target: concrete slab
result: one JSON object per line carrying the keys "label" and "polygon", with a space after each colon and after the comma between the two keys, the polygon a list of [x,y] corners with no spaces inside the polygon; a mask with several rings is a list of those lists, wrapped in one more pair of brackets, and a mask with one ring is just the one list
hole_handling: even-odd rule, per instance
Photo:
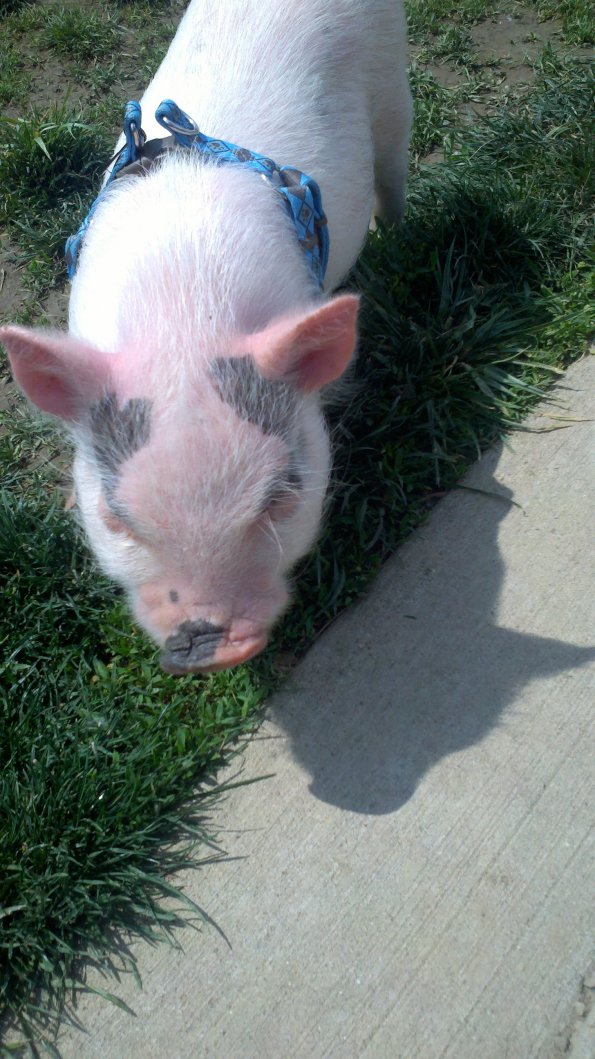
{"label": "concrete slab", "polygon": [[[185,890],[214,916],[230,940],[230,947],[212,930],[183,933],[184,952],[138,946],[145,991],[125,980],[117,991],[137,1012],[136,1020],[94,998],[84,998],[78,1010],[87,1034],[68,1029],[60,1041],[63,1058],[134,1059],[385,1057],[404,1059],[594,1059],[595,1043],[593,958],[595,937],[593,822],[595,815],[595,509],[594,472],[595,358],[574,365],[557,394],[569,412],[547,405],[530,426],[547,433],[516,433],[508,447],[489,452],[386,567],[366,598],[323,635],[271,705],[270,719],[245,754],[245,777],[274,772],[274,778],[231,793],[217,815],[228,852],[239,859],[185,875]],[[576,419],[565,424],[551,414]]]}

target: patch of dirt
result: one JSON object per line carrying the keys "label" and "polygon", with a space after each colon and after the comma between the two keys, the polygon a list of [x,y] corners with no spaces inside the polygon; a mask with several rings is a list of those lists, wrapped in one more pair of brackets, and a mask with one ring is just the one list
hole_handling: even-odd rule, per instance
{"label": "patch of dirt", "polygon": [[471,28],[470,32],[480,64],[496,62],[507,69],[523,66],[530,72],[531,68],[530,64],[536,60],[547,43],[562,38],[562,24],[556,21],[540,22],[536,13],[526,10],[517,15],[504,15],[482,22]]}
{"label": "patch of dirt", "polygon": [[429,64],[425,68],[435,79],[438,84],[444,88],[455,88],[464,83],[466,78],[463,72],[443,63]]}
{"label": "patch of dirt", "polygon": [[77,81],[67,63],[62,61],[49,49],[31,51],[26,44],[23,51],[23,60],[30,78],[30,85],[25,106],[21,101],[6,105],[3,109],[3,116],[9,118],[17,118],[33,110],[43,111],[56,104],[67,102],[73,110],[86,101],[88,94],[82,84]]}
{"label": "patch of dirt", "polygon": [[[456,66],[446,60],[423,63],[424,48],[412,48],[412,58],[418,57],[420,67],[430,73],[441,88],[460,93],[465,100],[458,106],[458,117],[463,124],[471,124],[479,117],[497,110],[502,100],[511,93],[520,94],[529,87],[534,78],[534,67],[548,44],[552,44],[560,52],[586,58],[592,57],[591,49],[583,47],[571,47],[564,44],[562,24],[559,20],[540,21],[535,11],[524,8],[513,13],[502,13],[482,21],[470,28],[471,56],[466,66]],[[443,151],[435,150],[423,158],[423,164],[439,162],[444,158]]]}
{"label": "patch of dirt", "polygon": [[68,316],[68,306],[70,289],[68,283],[64,287],[52,289],[42,303],[43,314],[49,326],[65,328]]}
{"label": "patch of dirt", "polygon": [[82,84],[73,76],[66,63],[59,60],[52,51],[48,50],[44,55],[39,57],[39,61],[31,72],[32,84],[30,95],[30,106],[35,109],[44,110],[54,104],[61,104],[67,102],[70,108],[74,110],[83,105],[88,94]]}
{"label": "patch of dirt", "polygon": [[[503,94],[507,90],[530,83],[533,78],[532,64],[536,62],[548,43],[562,40],[562,25],[556,21],[540,22],[534,12],[526,11],[517,15],[506,15],[478,24],[470,30],[480,65],[490,67],[498,80],[498,94]],[[488,109],[480,104],[474,107],[474,113],[479,115]]]}
{"label": "patch of dirt", "polygon": [[[15,406],[16,402],[15,390],[14,385],[10,382],[9,377],[2,374],[0,377],[0,413],[6,411],[10,410]],[[0,423],[0,436],[3,431],[2,425]]]}
{"label": "patch of dirt", "polygon": [[[24,263],[22,254],[12,246],[6,235],[0,234],[0,323],[7,323],[19,318],[27,311],[34,301],[34,297],[27,289],[23,275]],[[65,327],[68,311],[69,286],[66,282],[64,285],[53,288],[43,299],[37,302],[36,315],[43,318],[46,326]]]}

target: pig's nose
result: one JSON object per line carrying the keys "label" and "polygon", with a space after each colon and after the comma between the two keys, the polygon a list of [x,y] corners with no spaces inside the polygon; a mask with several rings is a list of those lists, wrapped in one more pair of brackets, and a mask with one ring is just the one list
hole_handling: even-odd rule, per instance
{"label": "pig's nose", "polygon": [[160,660],[162,666],[168,673],[179,674],[195,671],[207,666],[212,661],[218,646],[221,644],[225,631],[223,627],[214,625],[206,620],[189,620],[182,623],[174,634],[170,635],[165,642],[165,649]]}

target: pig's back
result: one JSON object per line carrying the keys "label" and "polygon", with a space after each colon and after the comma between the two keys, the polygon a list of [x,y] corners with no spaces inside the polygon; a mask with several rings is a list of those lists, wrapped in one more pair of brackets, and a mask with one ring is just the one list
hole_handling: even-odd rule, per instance
{"label": "pig's back", "polygon": [[293,165],[314,177],[320,185],[331,236],[330,276],[343,272],[343,262],[351,262],[363,240],[373,203],[373,148],[371,126],[374,94],[383,91],[383,62],[404,62],[404,35],[400,3],[393,0],[303,0],[289,5],[273,0],[193,0],[168,53],[142,100],[144,128],[149,137],[164,134],[154,120],[154,111],[163,98],[171,98],[195,120],[204,132],[270,156],[279,164]]}

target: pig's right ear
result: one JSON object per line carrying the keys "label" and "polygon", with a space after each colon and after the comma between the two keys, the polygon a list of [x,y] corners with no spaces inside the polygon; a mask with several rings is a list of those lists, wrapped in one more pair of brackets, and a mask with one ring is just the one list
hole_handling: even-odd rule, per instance
{"label": "pig's right ear", "polygon": [[299,316],[282,319],[272,323],[263,331],[249,336],[249,349],[262,376],[274,380],[292,382],[305,393],[313,392],[334,381],[346,370],[354,353],[357,337],[357,320],[359,300],[355,295],[345,294],[333,298],[314,309]]}
{"label": "pig's right ear", "polygon": [[43,411],[62,418],[67,421],[77,419],[84,407],[104,390],[110,376],[110,359],[108,355],[74,338],[66,333],[31,329],[14,326],[0,327],[0,342],[7,350],[15,380],[29,399]]}

